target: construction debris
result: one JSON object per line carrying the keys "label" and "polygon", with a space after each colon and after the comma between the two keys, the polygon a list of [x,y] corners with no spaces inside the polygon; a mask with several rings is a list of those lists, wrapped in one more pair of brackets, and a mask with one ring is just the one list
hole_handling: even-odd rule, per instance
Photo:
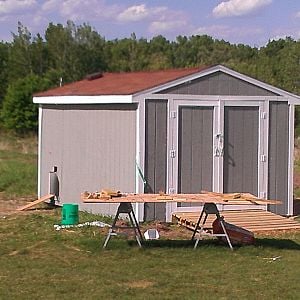
{"label": "construction debris", "polygon": [[120,191],[116,191],[109,189],[102,189],[101,192],[96,191],[91,193],[92,192],[84,191],[86,192],[82,193],[82,197],[86,199],[95,199],[108,200],[113,198],[114,197],[121,197],[122,195]]}
{"label": "construction debris", "polygon": [[74,227],[78,228],[91,226],[102,227],[100,228],[107,227],[112,227],[108,224],[100,221],[94,221],[90,222],[87,222],[75,225],[54,225],[55,230],[58,231],[62,229],[70,228],[74,228]]}

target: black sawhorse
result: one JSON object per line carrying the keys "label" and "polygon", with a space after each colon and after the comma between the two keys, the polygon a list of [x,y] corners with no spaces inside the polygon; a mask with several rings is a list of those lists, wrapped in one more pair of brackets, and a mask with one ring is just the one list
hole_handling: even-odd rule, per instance
{"label": "black sawhorse", "polygon": [[[136,219],[133,208],[131,203],[125,202],[121,202],[123,203],[120,203],[115,217],[112,225],[110,229],[103,245],[103,248],[106,248],[107,245],[111,237],[111,236],[115,236],[119,234],[115,230],[119,228],[126,229],[130,229],[134,230],[135,236],[136,239],[139,246],[140,247],[142,247],[142,243],[143,239],[139,226],[139,225]],[[129,219],[131,224],[131,226],[116,226],[116,223],[118,219],[120,214],[128,214]]]}
{"label": "black sawhorse", "polygon": [[221,217],[218,209],[215,203],[205,203],[203,207],[203,209],[198,220],[197,224],[195,228],[192,237],[193,241],[198,231],[199,233],[194,245],[194,249],[196,249],[200,239],[202,239],[202,235],[206,228],[205,225],[204,227],[206,221],[209,214],[215,214],[223,230],[223,233],[219,234],[214,234],[213,231],[209,234],[205,234],[210,236],[219,237],[225,237],[229,246],[232,251],[234,249],[233,248],[224,223],[223,217]]}

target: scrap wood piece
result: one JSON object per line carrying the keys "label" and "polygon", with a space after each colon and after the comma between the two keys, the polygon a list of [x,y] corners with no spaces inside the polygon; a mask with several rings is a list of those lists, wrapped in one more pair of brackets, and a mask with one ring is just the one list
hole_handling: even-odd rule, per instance
{"label": "scrap wood piece", "polygon": [[32,207],[49,199],[53,198],[56,195],[52,194],[48,194],[44,196],[26,205],[16,209],[18,211],[22,211]]}
{"label": "scrap wood piece", "polygon": [[210,196],[221,197],[223,199],[229,199],[229,200],[241,198],[242,193],[225,193],[213,192],[202,190],[201,189],[201,194],[206,194]]}
{"label": "scrap wood piece", "polygon": [[224,201],[233,200],[243,200],[242,195],[241,193],[226,193],[228,194],[224,194],[223,193],[222,198]]}
{"label": "scrap wood piece", "polygon": [[107,196],[114,197],[121,197],[122,195],[122,193],[118,190],[106,189],[102,189],[100,194],[102,195],[100,196],[107,197]]}

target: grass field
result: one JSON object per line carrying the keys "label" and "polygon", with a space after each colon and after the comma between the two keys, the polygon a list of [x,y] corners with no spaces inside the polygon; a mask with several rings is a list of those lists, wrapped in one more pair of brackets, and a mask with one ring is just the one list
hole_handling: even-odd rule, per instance
{"label": "grass field", "polygon": [[[300,275],[300,233],[283,234],[276,237],[260,237],[255,246],[240,247],[231,252],[227,246],[218,245],[211,240],[193,250],[191,242],[186,241],[178,241],[160,240],[159,245],[148,243],[144,249],[139,249],[134,242],[130,243],[123,238],[113,237],[105,251],[101,249],[106,232],[93,227],[73,228],[56,231],[52,225],[60,223],[60,209],[50,212],[37,212],[27,215],[13,215],[0,219],[0,235],[1,239],[0,254],[0,299],[199,299],[299,299],[300,291],[299,279]],[[95,220],[96,216],[84,214],[80,216],[80,221]]]}
{"label": "grass field", "polygon": [[6,150],[0,150],[0,192],[2,193],[2,197],[7,198],[13,198],[19,196],[26,196],[28,197],[36,195],[37,189],[37,154],[13,152]]}
{"label": "grass field", "polygon": [[[38,210],[33,212],[7,215],[0,213],[0,299],[147,299],[299,299],[300,291],[300,232],[279,234],[275,237],[271,236],[260,236],[255,246],[240,247],[231,252],[228,247],[219,245],[214,241],[205,241],[194,251],[189,240],[167,240],[163,235],[161,240],[147,244],[140,250],[133,241],[129,242],[123,238],[112,238],[106,250],[101,249],[107,231],[93,227],[73,228],[56,231],[53,226],[61,222],[61,210],[55,210]],[[0,140],[0,200],[30,196],[34,197],[36,193],[37,169],[36,140],[30,136],[26,141],[13,137]],[[104,219],[101,217],[80,212],[80,222]],[[178,230],[175,225],[172,230]]]}
{"label": "grass field", "polygon": [[0,194],[1,198],[30,197],[36,197],[37,189],[37,139],[35,135],[30,135],[26,137],[19,137],[7,132],[0,130]]}

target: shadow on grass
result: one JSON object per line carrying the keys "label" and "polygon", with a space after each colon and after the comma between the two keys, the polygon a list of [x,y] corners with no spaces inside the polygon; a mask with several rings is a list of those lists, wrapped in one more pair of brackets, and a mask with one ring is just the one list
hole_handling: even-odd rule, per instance
{"label": "shadow on grass", "polygon": [[[295,250],[300,250],[300,245],[293,240],[285,239],[258,238],[255,243],[253,247],[265,247],[278,249]],[[196,241],[188,240],[150,240],[142,242],[143,248],[157,248],[155,247],[164,248],[193,248]],[[228,245],[215,239],[208,239],[206,240],[199,241],[198,248],[203,247],[211,247],[209,246],[218,247],[223,247],[228,248]],[[127,242],[129,246],[137,246],[136,240],[128,240]],[[240,245],[233,245],[234,249],[237,249],[246,246]]]}
{"label": "shadow on grass", "polygon": [[[167,239],[169,240],[151,240],[143,241],[142,246],[147,249],[148,248],[193,248],[195,243],[195,239],[194,241],[190,240],[171,240]],[[203,241],[199,241],[198,248],[202,247],[203,246],[213,246],[224,247],[228,247],[228,246],[224,244],[219,242],[218,240],[201,240]],[[130,241],[127,241],[130,246],[135,246],[137,245],[136,241],[132,240],[128,240]]]}
{"label": "shadow on grass", "polygon": [[281,239],[275,238],[277,239],[267,238],[258,238],[260,239],[256,239],[256,246],[266,247],[278,249],[298,250],[300,250],[300,244],[299,244],[292,240],[288,239]]}

